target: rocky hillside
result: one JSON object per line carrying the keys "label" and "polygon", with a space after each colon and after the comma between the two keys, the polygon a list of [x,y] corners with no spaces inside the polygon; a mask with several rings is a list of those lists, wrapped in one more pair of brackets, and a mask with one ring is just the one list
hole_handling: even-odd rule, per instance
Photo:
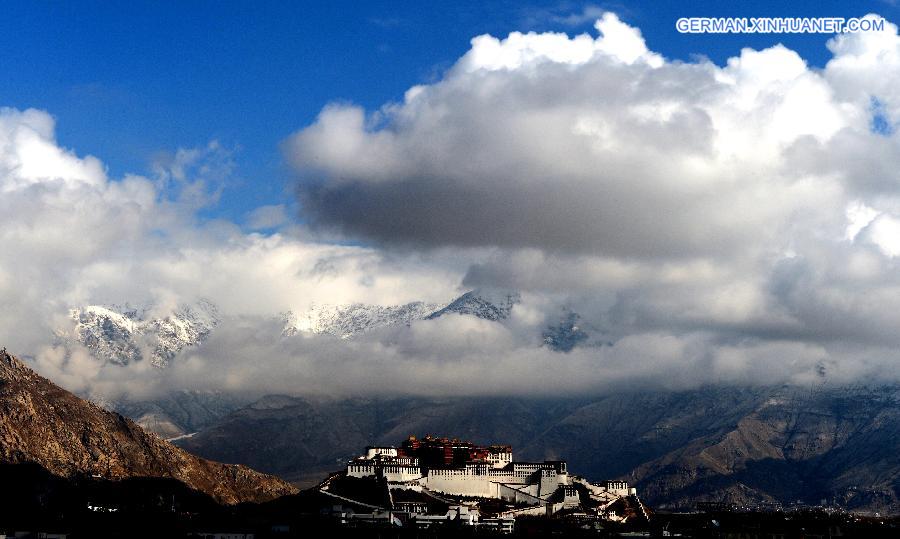
{"label": "rocky hillside", "polygon": [[248,501],[263,501],[296,491],[293,487],[278,478],[261,474],[243,466],[222,464],[196,457],[144,431],[132,421],[120,415],[106,411],[60,388],[34,372],[3,350],[0,354],[0,464],[35,463],[60,477],[94,476],[110,479],[141,477],[172,478],[209,495],[221,503],[231,504]]}
{"label": "rocky hillside", "polygon": [[801,500],[890,513],[900,512],[900,388],[886,387],[802,390],[784,388],[769,393],[765,399],[723,428],[691,440],[682,446],[638,467],[634,473],[648,495],[674,507],[690,506],[698,497],[740,504]]}

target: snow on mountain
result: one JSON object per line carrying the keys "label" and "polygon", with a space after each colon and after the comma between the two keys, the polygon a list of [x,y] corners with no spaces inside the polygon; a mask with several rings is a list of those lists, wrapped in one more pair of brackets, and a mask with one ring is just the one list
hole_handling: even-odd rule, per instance
{"label": "snow on mountain", "polygon": [[398,325],[410,325],[413,321],[424,319],[442,306],[418,301],[403,305],[387,306],[359,304],[343,305],[318,305],[299,315],[289,312],[284,314],[285,328],[283,332],[284,336],[293,336],[300,332],[331,335],[344,339],[357,335],[376,328]]}
{"label": "snow on mountain", "polygon": [[184,347],[195,346],[203,342],[220,320],[218,310],[212,303],[202,300],[196,304],[180,306],[173,314],[164,318],[153,319],[148,321],[150,328],[149,333],[156,336],[156,345],[151,360],[155,365],[166,366]]}
{"label": "snow on mountain", "polygon": [[446,306],[428,315],[425,319],[434,319],[452,313],[468,315],[473,315],[479,318],[494,321],[504,320],[508,318],[514,305],[521,301],[520,293],[509,291],[492,291],[474,290],[464,294]]}
{"label": "snow on mountain", "polygon": [[431,304],[418,301],[403,305],[387,306],[362,304],[340,305],[318,305],[301,314],[289,312],[282,315],[285,325],[284,336],[292,336],[302,332],[332,335],[344,339],[352,337],[376,328],[399,325],[408,325],[417,320],[431,320],[449,313],[472,315],[486,320],[499,321],[507,319],[513,306],[520,301],[519,293],[507,292],[474,290],[464,294],[448,304]]}
{"label": "snow on mountain", "polygon": [[553,350],[563,352],[569,352],[577,345],[588,339],[589,335],[578,325],[580,319],[580,315],[571,311],[567,311],[556,325],[549,326],[543,333],[543,341],[546,346]]}
{"label": "snow on mountain", "polygon": [[[123,365],[146,359],[159,368],[166,367],[181,350],[203,343],[221,321],[218,310],[212,302],[202,300],[192,304],[183,304],[166,316],[154,316],[152,307],[139,307],[108,305],[91,305],[71,310],[70,314],[74,324],[70,331],[59,332],[57,336],[61,341],[78,342],[90,350],[99,360]],[[347,305],[317,305],[302,313],[286,312],[278,316],[283,324],[282,336],[289,337],[302,333],[324,334],[347,339],[381,327],[408,325],[417,320],[431,320],[449,314],[471,315],[486,320],[499,322],[508,319],[513,307],[522,300],[517,292],[494,290],[471,290],[447,304],[434,304],[417,301],[401,305],[371,305],[358,303]],[[553,349],[566,351],[583,338],[573,318],[565,328],[565,321],[556,329],[554,335],[544,334],[545,340]]]}
{"label": "snow on mountain", "polygon": [[63,332],[57,335],[62,341],[71,340],[77,342],[89,349],[100,360],[123,365],[147,359],[156,367],[164,367],[184,348],[197,345],[204,341],[220,320],[216,306],[208,301],[203,300],[191,305],[181,305],[165,317],[150,317],[151,307],[108,306],[92,305],[71,310],[70,315],[74,323],[71,332]]}

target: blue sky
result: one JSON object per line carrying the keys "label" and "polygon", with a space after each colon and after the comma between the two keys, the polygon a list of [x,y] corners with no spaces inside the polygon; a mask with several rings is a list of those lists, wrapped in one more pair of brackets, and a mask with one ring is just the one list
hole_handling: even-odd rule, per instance
{"label": "blue sky", "polygon": [[115,5],[101,2],[22,2],[5,4],[0,26],[0,105],[44,109],[56,116],[60,144],[101,158],[114,178],[128,172],[145,173],[157,157],[180,147],[200,147],[215,139],[234,152],[236,174],[209,215],[239,221],[253,208],[266,204],[291,203],[290,178],[278,145],[293,132],[311,123],[323,106],[332,101],[351,102],[371,110],[398,98],[413,84],[432,81],[468,49],[470,37],[485,33],[503,36],[514,30],[593,32],[589,19],[577,17],[593,7],[611,10],[642,30],[649,47],[670,58],[687,59],[699,53],[721,63],[745,46],[761,48],[781,41],[815,65],[823,65],[830,55],[823,45],[829,36],[687,36],[676,33],[673,21],[683,16],[857,16],[875,11],[896,22],[898,7],[887,2],[738,2],[616,2],[612,3],[434,2],[132,2]]}

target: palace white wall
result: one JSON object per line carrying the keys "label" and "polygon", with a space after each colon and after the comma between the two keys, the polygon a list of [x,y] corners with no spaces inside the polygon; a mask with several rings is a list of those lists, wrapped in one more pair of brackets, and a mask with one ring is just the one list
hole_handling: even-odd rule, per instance
{"label": "palace white wall", "polygon": [[498,484],[491,481],[490,476],[465,474],[463,470],[442,469],[438,470],[431,470],[426,478],[419,481],[424,482],[428,489],[437,492],[465,496],[475,496],[491,498],[500,498]]}
{"label": "palace white wall", "polygon": [[372,459],[379,455],[394,457],[398,456],[398,449],[391,447],[368,447],[366,454],[366,459]]}

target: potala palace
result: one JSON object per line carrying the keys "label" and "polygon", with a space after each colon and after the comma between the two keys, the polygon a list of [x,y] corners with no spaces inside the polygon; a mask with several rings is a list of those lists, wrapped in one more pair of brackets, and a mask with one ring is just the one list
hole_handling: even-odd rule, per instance
{"label": "potala palace", "polygon": [[649,520],[649,515],[634,490],[625,481],[609,481],[599,486],[568,472],[565,461],[521,462],[514,461],[512,447],[505,445],[482,446],[456,439],[427,436],[421,439],[411,436],[398,447],[367,447],[365,453],[348,462],[345,472],[334,474],[319,486],[321,493],[335,498],[335,509],[346,523],[364,521],[423,527],[451,522],[463,525],[495,527],[503,531],[511,531],[517,518],[525,516],[581,519],[587,523],[622,522],[632,519]]}

